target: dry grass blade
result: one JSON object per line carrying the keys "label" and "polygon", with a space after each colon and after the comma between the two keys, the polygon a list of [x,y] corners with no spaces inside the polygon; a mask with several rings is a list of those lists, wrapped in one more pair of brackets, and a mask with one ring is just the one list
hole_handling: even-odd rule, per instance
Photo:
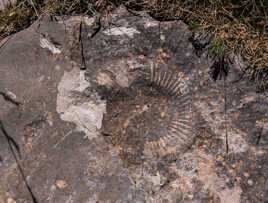
{"label": "dry grass blade", "polygon": [[202,29],[212,34],[212,41],[208,48],[213,57],[217,57],[225,54],[234,53],[241,55],[244,60],[248,61],[250,65],[246,70],[257,83],[262,90],[268,90],[268,36],[267,32],[268,28],[268,1],[261,0],[257,1],[253,0],[241,0],[237,1],[227,0],[201,0],[197,1],[193,0],[97,0],[43,0],[39,1],[31,0],[18,0],[16,5],[7,7],[4,11],[0,11],[0,39],[20,30],[28,26],[41,15],[48,12],[52,15],[72,15],[76,14],[89,15],[98,15],[102,13],[108,14],[115,7],[123,4],[129,8],[135,10],[143,11],[160,20],[169,20],[180,19],[189,25],[191,29]]}

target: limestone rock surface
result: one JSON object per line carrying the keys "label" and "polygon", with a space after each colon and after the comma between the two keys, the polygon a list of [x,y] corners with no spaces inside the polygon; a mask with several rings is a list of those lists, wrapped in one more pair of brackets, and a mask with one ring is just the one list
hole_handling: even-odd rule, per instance
{"label": "limestone rock surface", "polygon": [[0,119],[3,125],[0,134],[0,202],[33,202],[10,150],[2,129],[15,141],[20,148],[21,157],[17,161],[22,167],[25,178],[37,201],[46,203],[77,202],[203,202],[236,203],[243,202],[268,202],[268,99],[267,95],[256,93],[256,87],[242,76],[239,58],[235,56],[226,79],[211,80],[212,61],[206,57],[205,49],[197,53],[191,41],[192,34],[184,23],[180,21],[159,22],[144,14],[134,15],[121,6],[108,16],[100,20],[81,16],[59,17],[55,19],[45,17],[27,29],[6,40],[0,52]]}

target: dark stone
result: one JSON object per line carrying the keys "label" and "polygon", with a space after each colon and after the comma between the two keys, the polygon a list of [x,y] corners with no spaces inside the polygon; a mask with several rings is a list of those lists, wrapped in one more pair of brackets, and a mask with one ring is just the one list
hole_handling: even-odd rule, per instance
{"label": "dark stone", "polygon": [[[235,56],[234,64],[230,63],[225,79],[219,77],[220,73],[215,81],[211,78],[211,67],[214,62],[207,58],[205,51],[208,37],[196,36],[190,41],[192,34],[184,23],[179,21],[159,22],[146,15],[137,16],[130,13],[120,7],[109,16],[109,23],[102,18],[96,25],[93,18],[76,16],[54,19],[45,17],[27,29],[15,35],[0,52],[1,67],[0,72],[0,117],[7,134],[18,144],[22,156],[19,162],[27,182],[38,202],[191,202],[267,202],[268,161],[267,137],[268,96],[255,93],[256,88],[250,81],[243,79],[239,66],[243,63]],[[14,157],[2,132],[0,132],[0,201],[31,202],[31,197],[16,166]],[[200,48],[194,43],[200,43]]]}

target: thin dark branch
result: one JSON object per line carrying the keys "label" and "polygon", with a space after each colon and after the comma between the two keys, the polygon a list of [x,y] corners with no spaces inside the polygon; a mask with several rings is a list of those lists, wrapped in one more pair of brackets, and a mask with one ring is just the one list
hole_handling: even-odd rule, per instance
{"label": "thin dark branch", "polygon": [[161,36],[161,22],[158,22],[158,34],[159,42],[159,46],[160,48],[162,44],[161,41],[162,43]]}
{"label": "thin dark branch", "polygon": [[229,147],[228,136],[228,131],[227,127],[228,129],[227,120],[227,94],[226,81],[224,76],[224,109],[225,119],[224,117],[225,121],[225,132],[226,148],[226,152],[228,155],[229,151]]}
{"label": "thin dark branch", "polygon": [[81,70],[86,70],[87,66],[86,65],[86,61],[84,55],[84,49],[82,36],[83,22],[81,21],[79,29],[79,40],[81,47],[81,58],[82,62],[81,63]]}
{"label": "thin dark branch", "polygon": [[22,103],[16,101],[11,98],[10,96],[3,92],[0,92],[0,96],[1,94],[5,100],[6,101],[11,103],[17,106],[21,105]]}
{"label": "thin dark branch", "polygon": [[260,141],[261,138],[263,133],[261,132],[263,132],[263,128],[262,127],[257,138],[256,146],[257,145],[259,145]]}
{"label": "thin dark branch", "polygon": [[[8,135],[8,134],[5,129],[1,120],[0,121],[0,129],[6,138],[8,142],[8,143],[10,146],[10,148],[12,144],[15,148],[20,158],[21,158],[21,156],[20,149],[18,145],[12,137]],[[13,152],[13,147],[12,150]]]}
{"label": "thin dark branch", "polygon": [[[138,13],[137,13],[128,7],[126,6],[127,11],[131,14],[138,17],[144,17],[142,16]],[[131,15],[131,17],[132,17],[132,16]]]}
{"label": "thin dark branch", "polygon": [[19,162],[15,152],[12,146],[14,146],[16,150],[19,155],[20,158],[21,156],[19,147],[11,136],[10,137],[5,129],[3,124],[1,120],[0,121],[0,129],[2,132],[8,143],[8,145],[12,154],[13,158],[14,158],[20,173],[22,177],[23,181],[25,184],[29,192],[33,202],[35,203],[39,203],[38,202],[33,193],[32,190],[27,181],[22,168]]}
{"label": "thin dark branch", "polygon": [[94,38],[95,35],[100,31],[101,27],[101,22],[99,17],[96,23],[97,27],[96,26],[95,30],[90,37],[91,39]]}

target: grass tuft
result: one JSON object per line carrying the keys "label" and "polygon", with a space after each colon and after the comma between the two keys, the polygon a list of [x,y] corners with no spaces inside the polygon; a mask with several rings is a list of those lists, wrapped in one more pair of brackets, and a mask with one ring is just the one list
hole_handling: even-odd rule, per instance
{"label": "grass tuft", "polygon": [[210,33],[212,37],[212,41],[208,46],[209,55],[214,58],[220,58],[224,55],[225,58],[234,53],[238,54],[250,64],[246,69],[251,78],[255,80],[261,90],[268,90],[268,1],[266,0],[176,0],[18,0],[16,5],[7,7],[4,11],[0,11],[0,39],[27,27],[44,13],[48,13],[52,15],[84,15],[95,16],[101,13],[107,14],[115,7],[122,4],[132,9],[146,12],[158,20],[170,20],[179,19],[188,24],[191,30],[204,30]]}
{"label": "grass tuft", "polygon": [[211,58],[215,59],[219,57],[221,57],[225,55],[227,50],[227,47],[225,39],[213,39],[215,40],[211,41],[208,47],[208,51],[209,55]]}

